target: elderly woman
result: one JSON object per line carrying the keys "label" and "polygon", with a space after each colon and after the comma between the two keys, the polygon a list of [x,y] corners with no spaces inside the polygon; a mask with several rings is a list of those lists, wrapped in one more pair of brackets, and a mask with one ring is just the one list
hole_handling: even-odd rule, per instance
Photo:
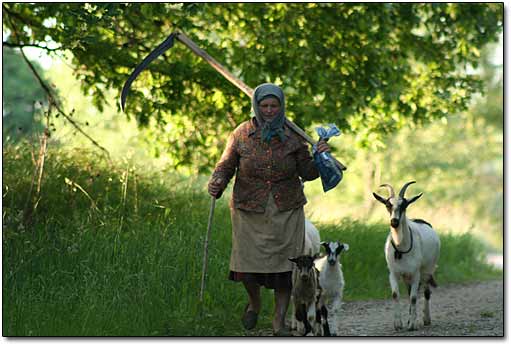
{"label": "elderly woman", "polygon": [[[261,306],[260,286],[274,290],[275,306],[273,322],[273,331],[275,335],[291,335],[284,325],[292,288],[291,276],[292,264],[288,259],[302,254],[305,239],[304,208],[306,201],[301,180],[309,181],[318,178],[319,174],[306,144],[298,135],[285,126],[285,101],[282,89],[274,84],[261,84],[253,91],[252,106],[255,117],[239,125],[230,136],[225,150],[216,166],[208,185],[208,192],[218,199],[235,173],[236,177],[231,202],[232,244],[229,279],[238,282],[242,282],[248,294],[248,303],[242,317],[242,324],[247,330],[255,327]],[[319,152],[330,151],[326,142],[320,141],[316,147]]]}

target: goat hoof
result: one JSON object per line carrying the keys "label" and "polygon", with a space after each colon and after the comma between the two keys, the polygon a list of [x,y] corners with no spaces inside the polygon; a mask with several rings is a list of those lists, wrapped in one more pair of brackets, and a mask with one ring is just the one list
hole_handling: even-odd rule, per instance
{"label": "goat hoof", "polygon": [[289,337],[294,336],[293,332],[285,328],[282,328],[277,331],[274,331],[273,334],[274,336],[285,337]]}
{"label": "goat hoof", "polygon": [[402,321],[399,319],[400,320],[395,320],[394,323],[394,329],[397,330],[397,331],[402,329],[403,327]]}
{"label": "goat hoof", "polygon": [[408,330],[409,331],[414,331],[418,329],[417,323],[414,321],[410,321],[409,319],[408,324],[407,328]]}
{"label": "goat hoof", "polygon": [[424,319],[424,326],[430,326],[431,324],[431,319]]}

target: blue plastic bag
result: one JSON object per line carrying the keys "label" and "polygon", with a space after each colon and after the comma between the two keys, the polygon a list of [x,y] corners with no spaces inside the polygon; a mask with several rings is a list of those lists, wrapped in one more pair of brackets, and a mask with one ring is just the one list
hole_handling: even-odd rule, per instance
{"label": "blue plastic bag", "polygon": [[[319,171],[321,179],[324,192],[326,192],[332,189],[339,184],[343,177],[343,173],[334,162],[332,157],[329,152],[318,153],[316,149],[316,144],[313,147],[313,156],[315,164]],[[333,124],[328,124],[328,128],[321,127],[317,127],[316,131],[320,137],[322,139],[326,141],[333,136],[339,136],[340,132],[338,128]]]}

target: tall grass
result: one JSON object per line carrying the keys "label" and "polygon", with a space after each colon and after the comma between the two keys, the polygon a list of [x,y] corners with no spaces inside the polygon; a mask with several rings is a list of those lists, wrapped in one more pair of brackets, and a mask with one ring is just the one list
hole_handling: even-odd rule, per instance
{"label": "tall grass", "polygon": [[[210,200],[205,190],[206,177],[185,177],[166,172],[154,173],[127,160],[111,165],[89,152],[48,151],[41,194],[32,222],[23,224],[22,216],[30,184],[33,168],[29,150],[26,146],[3,147],[3,336],[235,336],[244,334],[238,319],[247,301],[241,286],[227,280],[231,238],[229,209],[226,196],[219,200],[216,208],[209,252],[208,276],[204,304],[198,302],[202,264],[202,253]],[[346,220],[336,225],[320,227],[322,239],[339,239],[349,243],[351,249],[344,256],[344,267],[347,283],[346,300],[388,296],[387,274],[382,249],[386,234],[385,225],[367,225]],[[445,283],[501,276],[483,263],[477,242],[469,236],[444,236],[438,279],[440,283]],[[270,327],[273,302],[271,292],[263,290],[263,310],[258,327]]]}

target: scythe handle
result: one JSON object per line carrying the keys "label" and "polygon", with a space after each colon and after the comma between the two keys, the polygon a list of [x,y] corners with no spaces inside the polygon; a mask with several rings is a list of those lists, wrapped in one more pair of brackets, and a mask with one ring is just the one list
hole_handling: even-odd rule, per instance
{"label": "scythe handle", "polygon": [[[242,81],[231,73],[206,52],[198,46],[182,32],[177,32],[176,39],[184,44],[197,55],[202,58],[229,81],[236,86],[248,96],[252,99],[253,89],[248,86]],[[286,119],[286,125],[300,136],[312,146],[317,143],[299,127],[288,119]],[[332,157],[337,166],[342,170],[348,169],[341,163],[333,157]]]}
{"label": "scythe handle", "polygon": [[248,96],[251,98],[253,94],[253,89],[248,86],[242,81],[236,77],[231,73],[224,67],[208,54],[200,48],[190,39],[182,32],[178,32],[176,38],[177,39],[184,44],[197,55],[204,59],[210,65],[227,79],[241,90]]}

